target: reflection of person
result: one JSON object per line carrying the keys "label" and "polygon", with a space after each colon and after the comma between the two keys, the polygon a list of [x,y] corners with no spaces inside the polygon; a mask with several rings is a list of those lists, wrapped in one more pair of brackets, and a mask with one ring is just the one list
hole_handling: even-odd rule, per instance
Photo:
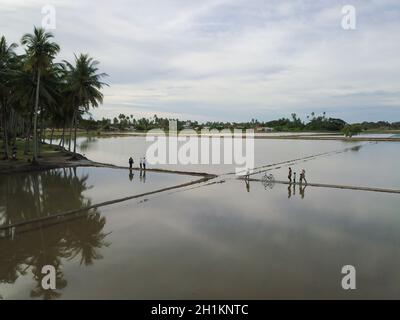
{"label": "reflection of person", "polygon": [[306,186],[300,186],[300,190],[299,191],[302,199],[304,199],[305,194],[305,190]]}
{"label": "reflection of person", "polygon": [[249,179],[245,179],[246,188],[247,192],[250,192],[250,186]]}
{"label": "reflection of person", "polygon": [[141,182],[145,183],[146,181],[146,171],[142,170],[140,170],[140,175],[139,177]]}
{"label": "reflection of person", "polygon": [[294,184],[293,187],[293,196],[295,196],[296,192],[296,184]]}
{"label": "reflection of person", "polygon": [[291,193],[291,186],[289,183],[288,190],[288,198],[290,199],[292,194]]}
{"label": "reflection of person", "polygon": [[134,176],[132,169],[130,169],[129,176],[130,181],[132,181]]}
{"label": "reflection of person", "polygon": [[288,177],[290,184],[292,181],[292,170],[290,166],[289,169]]}
{"label": "reflection of person", "polygon": [[130,157],[129,160],[129,169],[131,170],[133,165],[133,161],[134,162],[132,157]]}

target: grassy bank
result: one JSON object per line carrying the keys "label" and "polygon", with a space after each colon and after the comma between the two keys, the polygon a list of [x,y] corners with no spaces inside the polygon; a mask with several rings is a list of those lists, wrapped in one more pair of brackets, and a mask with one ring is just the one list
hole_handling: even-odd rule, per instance
{"label": "grassy bank", "polygon": [[[31,171],[39,169],[43,169],[61,166],[68,165],[74,161],[78,161],[72,159],[73,154],[62,148],[57,145],[42,144],[40,156],[38,160],[38,165],[32,165],[33,153],[31,149],[26,155],[24,152],[25,145],[25,141],[21,139],[17,139],[16,143],[17,151],[17,160],[7,159],[3,160],[3,154],[1,155],[0,159],[0,173],[5,173],[21,171]],[[3,142],[0,138],[0,146],[3,146]],[[78,160],[84,158],[79,155]],[[11,158],[11,147],[9,151]]]}

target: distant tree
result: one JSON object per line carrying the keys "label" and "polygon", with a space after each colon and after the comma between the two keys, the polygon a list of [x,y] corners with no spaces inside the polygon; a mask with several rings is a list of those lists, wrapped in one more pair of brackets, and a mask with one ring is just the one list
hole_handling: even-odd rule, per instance
{"label": "distant tree", "polygon": [[343,134],[344,132],[345,137],[349,137],[350,138],[355,135],[357,135],[362,132],[362,128],[361,125],[357,124],[354,124],[350,125],[346,125],[342,130]]}

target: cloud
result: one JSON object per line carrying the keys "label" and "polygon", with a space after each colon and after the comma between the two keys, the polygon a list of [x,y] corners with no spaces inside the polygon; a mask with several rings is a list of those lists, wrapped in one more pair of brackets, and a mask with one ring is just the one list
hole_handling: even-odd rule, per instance
{"label": "cloud", "polygon": [[[266,0],[195,1],[173,0],[163,1],[147,0],[102,2],[88,1],[53,1],[57,11],[57,28],[54,33],[62,48],[60,59],[72,59],[73,53],[86,52],[100,61],[102,70],[110,75],[107,80],[112,87],[105,89],[105,105],[92,113],[97,117],[117,115],[121,112],[138,116],[158,114],[168,114],[185,118],[231,120],[247,120],[255,117],[266,120],[296,112],[304,116],[312,111],[327,111],[329,116],[341,115],[346,121],[362,120],[372,115],[385,120],[399,120],[400,87],[398,80],[400,44],[396,39],[400,28],[400,4],[396,1],[357,0],[352,2],[357,11],[357,30],[344,31],[341,27],[341,13],[342,1],[288,1]],[[22,34],[31,31],[34,24],[40,26],[42,1],[7,1],[0,3],[1,12],[0,27],[9,41],[18,42]]]}

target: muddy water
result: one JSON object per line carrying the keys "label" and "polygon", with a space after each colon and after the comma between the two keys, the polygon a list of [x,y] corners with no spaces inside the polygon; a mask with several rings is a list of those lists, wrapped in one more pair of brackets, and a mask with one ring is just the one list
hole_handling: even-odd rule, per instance
{"label": "muddy water", "polygon": [[[302,189],[279,185],[265,189],[258,181],[247,186],[243,181],[225,180],[227,182],[150,196],[146,201],[134,200],[98,209],[58,223],[37,225],[28,231],[19,230],[0,240],[0,294],[4,299],[23,298],[127,298],[138,299],[211,298],[254,299],[278,298],[399,298],[400,238],[400,217],[398,213],[400,198],[396,195],[325,189],[309,187]],[[45,264],[55,265],[57,272],[57,291],[44,291],[40,285],[40,267]],[[341,289],[341,267],[348,264],[355,265],[357,272],[357,290],[350,292]]]}

